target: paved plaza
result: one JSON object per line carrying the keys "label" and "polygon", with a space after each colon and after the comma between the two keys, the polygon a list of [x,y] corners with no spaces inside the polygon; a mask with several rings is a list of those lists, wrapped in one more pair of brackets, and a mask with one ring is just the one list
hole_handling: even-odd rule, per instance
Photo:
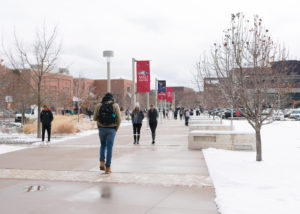
{"label": "paved plaza", "polygon": [[140,145],[133,145],[132,128],[130,124],[121,127],[116,137],[112,162],[112,174],[107,175],[100,171],[98,159],[99,153],[99,138],[96,134],[45,146],[36,146],[32,148],[0,155],[0,199],[1,213],[101,213],[179,213],[218,214],[217,208],[214,201],[215,197],[215,191],[207,169],[202,151],[193,151],[187,149],[188,137],[188,130],[183,121],[165,120],[167,121],[159,121],[157,133],[156,145],[151,145],[151,134],[145,122],[143,125]]}

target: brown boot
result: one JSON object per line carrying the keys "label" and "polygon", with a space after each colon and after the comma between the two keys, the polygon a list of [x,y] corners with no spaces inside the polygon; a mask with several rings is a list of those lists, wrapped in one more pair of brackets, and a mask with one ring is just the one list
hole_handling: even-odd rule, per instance
{"label": "brown boot", "polygon": [[105,174],[110,174],[111,172],[111,167],[110,166],[106,166],[105,170]]}
{"label": "brown boot", "polygon": [[105,168],[105,161],[100,161],[100,170],[103,170],[104,172]]}

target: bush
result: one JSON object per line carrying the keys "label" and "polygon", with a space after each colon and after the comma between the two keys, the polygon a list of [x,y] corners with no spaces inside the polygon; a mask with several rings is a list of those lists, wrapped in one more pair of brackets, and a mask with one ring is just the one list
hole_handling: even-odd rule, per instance
{"label": "bush", "polygon": [[[90,122],[91,121],[80,121],[80,123],[77,122],[78,116],[76,115],[71,116],[65,115],[54,115],[54,119],[52,123],[51,131],[54,135],[55,133],[64,134],[70,134],[80,132],[80,130],[86,130],[93,129],[95,124]],[[37,122],[36,120],[31,123],[24,126],[24,133],[27,134],[32,134],[37,132]],[[81,120],[85,116],[86,115],[82,114],[79,116]]]}

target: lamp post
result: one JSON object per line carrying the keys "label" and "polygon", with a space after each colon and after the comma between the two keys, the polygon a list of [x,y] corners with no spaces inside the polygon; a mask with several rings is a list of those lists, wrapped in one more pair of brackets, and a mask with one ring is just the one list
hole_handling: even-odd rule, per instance
{"label": "lamp post", "polygon": [[136,61],[133,57],[132,60],[132,74],[133,88],[133,110],[136,102],[136,90],[135,75],[135,63]]}
{"label": "lamp post", "polygon": [[103,57],[106,57],[107,59],[107,92],[111,93],[109,92],[111,92],[111,88],[110,73],[110,57],[113,57],[114,56],[114,52],[109,50],[105,50],[107,51],[103,51]]}

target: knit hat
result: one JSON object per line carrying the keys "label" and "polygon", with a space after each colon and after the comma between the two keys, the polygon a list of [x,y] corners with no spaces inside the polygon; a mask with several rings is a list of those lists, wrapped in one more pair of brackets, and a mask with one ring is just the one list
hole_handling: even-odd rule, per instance
{"label": "knit hat", "polygon": [[102,103],[109,101],[114,101],[113,96],[111,93],[106,93],[102,100]]}
{"label": "knit hat", "polygon": [[140,106],[138,102],[135,104],[135,108],[136,107],[140,108]]}

